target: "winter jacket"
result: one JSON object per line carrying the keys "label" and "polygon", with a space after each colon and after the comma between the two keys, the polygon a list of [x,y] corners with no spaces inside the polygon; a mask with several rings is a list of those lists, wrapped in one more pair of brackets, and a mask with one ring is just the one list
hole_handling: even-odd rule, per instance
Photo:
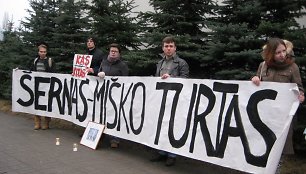
{"label": "winter jacket", "polygon": [[121,60],[120,59],[114,62],[111,62],[106,59],[108,58],[104,58],[99,69],[99,72],[103,71],[104,72],[106,76],[128,76],[129,74],[129,70],[127,64]]}
{"label": "winter jacket", "polygon": [[[46,71],[44,72],[49,72],[54,73],[55,71],[55,64],[52,58],[47,57],[43,59],[42,58]],[[31,67],[31,71],[37,71],[37,66],[38,60],[41,58],[37,57],[34,60],[34,62]]]}
{"label": "winter jacket", "polygon": [[268,67],[265,62],[264,64],[263,61],[259,66],[258,70],[257,71],[257,75],[259,78],[260,76],[262,81],[280,82],[285,83],[295,83],[297,84],[300,91],[304,91],[302,83],[300,74],[299,69],[296,63],[292,63],[292,64],[282,68],[278,68]]}
{"label": "winter jacket", "polygon": [[90,68],[93,68],[94,72],[93,75],[97,75],[99,71],[99,68],[104,56],[101,50],[97,48],[92,49],[94,50],[88,50],[88,55],[92,55],[92,57],[93,55],[91,64]]}
{"label": "winter jacket", "polygon": [[[189,77],[189,67],[186,61],[180,58],[179,57],[179,56],[175,54],[175,56],[173,58],[173,63],[171,67],[169,75],[172,77],[176,77],[187,78]],[[159,61],[156,66],[157,66],[156,72],[155,76],[160,76],[160,73],[163,62],[165,61],[164,54],[160,54],[160,55],[162,58],[163,59]]]}

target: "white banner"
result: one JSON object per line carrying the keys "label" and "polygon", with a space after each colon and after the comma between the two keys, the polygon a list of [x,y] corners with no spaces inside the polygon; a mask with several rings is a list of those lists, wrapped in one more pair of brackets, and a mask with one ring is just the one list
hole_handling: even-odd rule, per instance
{"label": "white banner", "polygon": [[291,84],[267,82],[262,82],[260,86],[256,86],[250,81],[237,81],[171,78],[163,80],[158,77],[108,77],[101,79],[97,77],[89,76],[84,80],[77,79],[68,74],[58,74],[35,72],[30,73],[20,70],[13,70],[12,110],[16,112],[22,112],[64,119],[84,127],[87,125],[88,121],[92,121],[106,125],[105,133],[136,142],[158,149],[242,171],[253,173],[275,173],[283,148],[292,118],[299,104],[297,97],[298,91],[296,84]]}

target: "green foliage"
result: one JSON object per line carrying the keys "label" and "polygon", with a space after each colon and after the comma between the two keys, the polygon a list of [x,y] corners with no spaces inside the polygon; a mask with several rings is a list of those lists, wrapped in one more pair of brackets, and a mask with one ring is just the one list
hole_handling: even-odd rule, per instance
{"label": "green foliage", "polygon": [[39,43],[44,42],[48,43],[53,46],[53,37],[54,29],[56,25],[54,18],[58,16],[56,9],[58,9],[60,1],[58,0],[46,0],[36,1],[32,0],[34,1],[29,1],[31,9],[28,9],[29,16],[28,18],[27,16],[25,21],[21,21],[21,25],[25,26],[24,27],[24,30],[22,34],[23,36],[24,41],[28,44],[35,46]]}
{"label": "green foliage", "polygon": [[295,45],[295,39],[305,37],[298,30],[299,27],[293,17],[298,17],[303,14],[299,10],[304,6],[298,3],[302,1],[286,1],[276,0],[272,1],[250,0],[241,1],[231,0],[225,0],[219,7],[218,13],[219,15],[214,18],[213,22],[209,23],[209,27],[212,31],[210,32],[206,46],[207,52],[202,61],[202,66],[206,68],[209,72],[213,72],[213,75],[210,75],[211,78],[222,79],[249,79],[253,74],[249,72],[255,72],[259,64],[262,60],[260,54],[261,48],[269,37],[278,37],[293,41],[296,49],[298,45]]}
{"label": "green foliage", "polygon": [[294,45],[294,52],[296,56],[296,61],[301,68],[301,76],[306,83],[306,30],[298,25],[294,19],[306,14],[300,10],[306,7],[306,0],[293,0],[289,1],[279,0],[268,1],[264,0],[246,0],[242,1],[226,0],[221,4],[216,4],[215,0],[149,0],[150,5],[155,9],[151,12],[144,12],[135,13],[135,0],[93,0],[91,4],[87,4],[85,0],[76,1],[72,0],[29,0],[30,6],[26,20],[21,22],[22,26],[18,31],[10,30],[6,32],[4,41],[0,41],[0,63],[4,65],[0,70],[3,75],[1,76],[0,97],[9,97],[11,88],[11,70],[17,66],[23,69],[28,69],[37,53],[37,43],[46,42],[49,46],[48,55],[55,60],[57,72],[62,73],[70,73],[74,53],[85,53],[86,45],[86,38],[90,35],[95,35],[98,39],[98,46],[104,50],[111,43],[116,42],[124,48],[122,53],[123,59],[128,63],[131,75],[154,75],[156,63],[161,59],[157,55],[162,52],[161,41],[167,35],[175,36],[178,54],[187,61],[190,67],[191,77],[196,78],[227,79],[249,79],[255,72],[262,59],[260,55],[261,48],[269,37],[278,37],[292,41]]}
{"label": "green foliage", "polygon": [[206,22],[209,20],[204,15],[210,15],[214,14],[215,3],[211,0],[201,0],[203,1],[193,0],[186,1],[184,0],[170,0],[166,1],[162,0],[150,0],[149,3],[153,6],[155,11],[151,12],[142,13],[141,15],[147,26],[145,30],[143,42],[147,44],[156,55],[161,52],[161,42],[164,37],[168,35],[175,36],[177,47],[178,53],[182,58],[186,60],[190,67],[192,77],[202,77],[203,72],[200,66],[200,61],[203,56],[205,51],[203,46],[206,35],[204,31],[206,27]]}
{"label": "green foliage", "polygon": [[158,59],[155,58],[158,57],[150,52],[151,51],[145,50],[133,50],[135,51],[131,51],[124,53],[123,54],[123,60],[126,61],[127,61],[129,69],[130,75],[135,76],[148,76],[155,75],[156,68],[156,64],[158,60]]}
{"label": "green foliage", "polygon": [[22,34],[24,44],[32,45],[32,52],[28,54],[34,59],[37,50],[36,46],[44,41],[48,46],[48,56],[52,57],[56,64],[57,72],[64,73],[71,73],[73,57],[75,53],[85,53],[86,46],[85,44],[89,29],[88,24],[89,18],[86,14],[87,9],[87,5],[85,0],[74,2],[74,0],[69,0],[65,1],[61,0],[42,0],[40,1],[30,1],[31,10],[28,10],[30,17],[26,18],[27,19],[21,23],[25,28]]}
{"label": "green foliage", "polygon": [[92,33],[98,36],[99,42],[99,46],[102,47],[107,48],[110,43],[116,43],[120,44],[123,48],[128,49],[137,49],[141,44],[140,39],[139,41],[138,35],[141,31],[140,30],[140,24],[137,19],[137,16],[133,16],[132,13],[133,10],[136,6],[134,0],[127,1],[121,0],[93,0],[90,9],[90,14],[93,20],[93,29]]}
{"label": "green foliage", "polygon": [[88,36],[89,25],[88,24],[89,18],[87,14],[87,5],[85,0],[75,2],[74,0],[69,0],[60,2],[57,17],[53,18],[56,25],[53,35],[54,45],[52,45],[52,53],[54,56],[56,62],[56,66],[57,72],[66,73],[70,73],[72,69],[72,65],[74,54],[81,54],[85,53],[86,47],[86,39]]}
{"label": "green foliage", "polygon": [[216,76],[218,80],[218,77],[223,77],[221,78],[219,79],[221,80],[234,80],[232,79],[240,80],[244,80],[248,78],[249,78],[249,76],[253,74],[253,72],[245,70],[246,69],[235,69],[231,70],[223,70],[216,72]]}
{"label": "green foliage", "polygon": [[1,83],[0,88],[0,98],[9,98],[11,97],[12,71],[15,68],[25,69],[27,68],[23,66],[27,59],[27,57],[25,56],[27,48],[23,46],[23,45],[17,32],[16,32],[9,31],[4,33],[4,40],[0,42],[0,64],[2,65],[0,68],[0,72],[1,74],[0,79]]}

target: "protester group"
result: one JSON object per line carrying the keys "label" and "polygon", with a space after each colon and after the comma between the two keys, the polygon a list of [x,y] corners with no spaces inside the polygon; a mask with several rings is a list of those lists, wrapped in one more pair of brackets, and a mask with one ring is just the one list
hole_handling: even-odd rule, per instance
{"label": "protester group", "polygon": [[[304,91],[298,65],[294,62],[293,44],[289,41],[278,38],[270,38],[264,46],[263,46],[261,55],[263,60],[260,64],[256,73],[250,80],[256,85],[259,86],[261,81],[265,81],[285,83],[296,83],[299,89],[299,93],[298,98],[300,103],[304,102]],[[119,44],[115,43],[109,44],[108,53],[106,56],[100,49],[97,48],[97,40],[93,37],[88,37],[87,42],[87,54],[92,56],[91,66],[87,70],[87,74],[103,78],[106,76],[129,76],[129,69],[127,64],[122,60],[121,53],[121,48]],[[189,67],[187,63],[184,59],[180,58],[176,51],[177,48],[175,38],[171,36],[166,36],[161,43],[163,53],[159,55],[161,59],[156,65],[156,69],[155,76],[162,79],[173,78],[189,78]],[[47,57],[47,50],[48,48],[46,44],[40,44],[38,47],[38,57],[35,58],[30,71],[47,72],[55,72],[55,63],[52,58]],[[154,162],[164,161],[166,166],[173,166],[176,162],[177,155],[173,153],[159,150],[152,157],[151,161]],[[34,118],[34,130],[44,129],[42,130],[49,129],[50,117],[45,117],[36,115]],[[296,117],[294,119],[290,127],[283,153],[285,155],[289,154],[294,154],[292,139],[293,135],[293,129]],[[120,139],[114,136],[110,136],[110,148],[119,148]]]}

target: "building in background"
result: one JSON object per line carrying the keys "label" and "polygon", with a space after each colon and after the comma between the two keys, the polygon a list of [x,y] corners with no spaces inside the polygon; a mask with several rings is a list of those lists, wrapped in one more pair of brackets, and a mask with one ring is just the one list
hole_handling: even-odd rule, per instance
{"label": "building in background", "polygon": [[[305,14],[302,18],[298,18],[297,21],[300,25],[302,28],[306,28],[306,16]],[[302,10],[306,12],[306,9]]]}
{"label": "building in background", "polygon": [[0,41],[4,41],[3,40],[4,37],[2,28],[0,28]]}

